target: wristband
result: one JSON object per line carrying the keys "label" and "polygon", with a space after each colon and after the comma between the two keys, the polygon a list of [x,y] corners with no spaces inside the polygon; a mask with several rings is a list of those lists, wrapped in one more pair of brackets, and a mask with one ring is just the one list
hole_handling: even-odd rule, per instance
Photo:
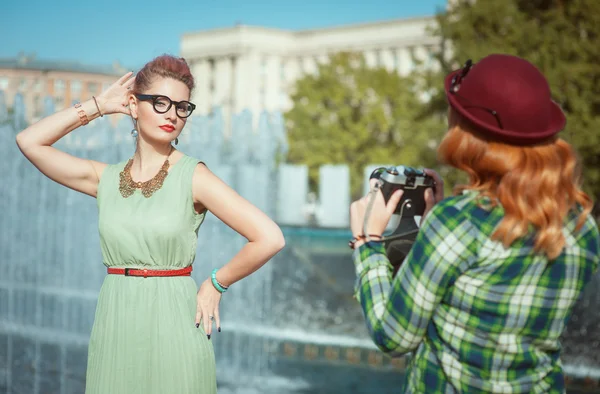
{"label": "wristband", "polygon": [[[357,235],[356,237],[350,240],[348,244],[351,249],[355,249],[355,243],[360,240],[363,240],[367,238],[367,236],[363,235]],[[381,242],[382,235],[373,234],[369,234],[368,237],[370,238],[375,237],[380,239],[378,240],[370,240],[370,242]]]}
{"label": "wristband", "polygon": [[224,286],[220,283],[218,281],[216,278],[216,273],[218,269],[216,268],[212,271],[211,275],[211,279],[212,283],[216,290],[222,293],[226,292],[228,289],[228,287]]}

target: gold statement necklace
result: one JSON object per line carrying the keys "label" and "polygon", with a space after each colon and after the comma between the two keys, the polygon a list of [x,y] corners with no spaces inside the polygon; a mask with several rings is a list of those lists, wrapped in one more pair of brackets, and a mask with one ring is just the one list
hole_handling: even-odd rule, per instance
{"label": "gold statement necklace", "polygon": [[133,158],[131,158],[120,173],[120,178],[119,191],[124,198],[130,197],[134,193],[136,189],[141,189],[142,195],[147,198],[151,196],[162,187],[164,181],[168,174],[168,170],[170,166],[169,160],[170,154],[169,154],[159,171],[152,179],[144,182],[134,182],[131,176],[131,169],[133,162]]}

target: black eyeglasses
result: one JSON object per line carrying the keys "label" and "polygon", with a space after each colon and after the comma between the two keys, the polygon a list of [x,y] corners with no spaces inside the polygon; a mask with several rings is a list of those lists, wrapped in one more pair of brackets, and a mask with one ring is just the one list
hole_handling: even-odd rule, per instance
{"label": "black eyeglasses", "polygon": [[169,97],[162,95],[154,95],[136,94],[135,96],[139,99],[143,101],[152,101],[153,107],[156,112],[162,114],[168,112],[171,108],[173,104],[176,106],[176,113],[178,117],[183,119],[189,117],[195,109],[196,105],[188,101],[179,101],[179,102],[171,100]]}
{"label": "black eyeglasses", "polygon": [[[468,59],[465,64],[461,71],[456,74],[452,79],[450,85],[450,92],[465,101],[471,103],[469,100],[462,96],[457,93],[460,89],[461,84],[463,80],[467,75],[472,67],[473,67],[473,63],[471,59]],[[499,114],[494,110],[485,107],[468,104],[463,106],[465,108],[475,108],[482,109],[488,112],[494,116],[497,122],[500,129],[504,129]]]}

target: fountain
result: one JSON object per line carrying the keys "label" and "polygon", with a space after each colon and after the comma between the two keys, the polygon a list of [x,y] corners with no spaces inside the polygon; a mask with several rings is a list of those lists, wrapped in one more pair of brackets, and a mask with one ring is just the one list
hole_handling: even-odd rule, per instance
{"label": "fountain", "polygon": [[[23,157],[15,143],[16,132],[26,127],[23,98],[17,95],[13,114],[9,119],[2,93],[0,102],[0,149],[3,159],[0,163],[3,182],[0,191],[3,213],[0,220],[0,273],[0,388],[12,393],[83,392],[88,337],[93,323],[97,295],[105,274],[99,249],[96,200],[67,189],[45,178]],[[243,113],[234,118],[234,139],[225,142],[222,137],[222,114],[217,110],[211,117],[196,116],[190,119],[178,146],[185,154],[203,159],[214,172],[272,217],[274,204],[275,158],[278,151],[286,148],[280,115],[262,114],[257,135],[245,133],[253,123],[249,113]],[[236,334],[236,327],[251,327],[267,323],[270,316],[265,313],[270,303],[271,264],[267,264],[254,275],[236,285],[222,300],[222,333],[215,335],[214,342],[222,374],[218,380],[228,381],[235,377],[236,384],[244,384],[268,374],[269,354],[260,341],[250,340],[247,334]],[[68,135],[56,144],[58,148],[77,156],[112,163],[120,162],[130,157],[134,150],[130,120],[123,116],[114,128],[107,117],[98,119]],[[197,255],[193,275],[198,283],[209,275],[212,269],[227,262],[243,244],[244,239],[212,216],[208,215],[201,229]],[[54,112],[51,99],[46,99],[46,113]]]}
{"label": "fountain", "polygon": [[[343,166],[327,166],[321,169],[320,213],[320,228],[307,227],[301,206],[307,193],[306,184],[295,179],[306,180],[306,167],[277,163],[287,149],[281,114],[261,113],[256,132],[252,132],[252,115],[245,111],[232,117],[230,138],[223,138],[223,115],[218,108],[211,116],[192,116],[180,139],[178,149],[191,156],[201,159],[221,178],[283,226],[287,244],[283,251],[255,274],[236,284],[221,302],[222,332],[213,334],[220,393],[368,393],[375,385],[380,393],[396,392],[406,359],[390,360],[377,351],[368,337],[360,308],[352,297],[354,274],[347,243],[348,169]],[[0,394],[83,393],[88,339],[93,321],[98,291],[105,275],[98,239],[96,201],[54,183],[39,173],[18,151],[14,137],[25,125],[23,99],[17,96],[15,110],[9,113],[0,91],[0,213]],[[597,275],[578,305],[564,339],[564,363],[570,379],[597,386],[599,378],[600,319]],[[72,133],[57,144],[59,148],[78,156],[113,163],[128,159],[134,150],[130,119],[122,117],[114,127],[109,117],[103,117]],[[209,214],[201,228],[193,276],[199,284],[213,268],[226,263],[243,244],[244,239]],[[45,98],[45,113],[54,112],[52,98]]]}

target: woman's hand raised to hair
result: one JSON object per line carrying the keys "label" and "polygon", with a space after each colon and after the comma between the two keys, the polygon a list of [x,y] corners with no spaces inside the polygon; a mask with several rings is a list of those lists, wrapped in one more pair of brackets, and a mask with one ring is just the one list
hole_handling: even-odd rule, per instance
{"label": "woman's hand raised to hair", "polygon": [[129,103],[129,95],[131,92],[131,88],[135,80],[132,72],[128,72],[111,85],[96,98],[102,114],[105,115],[109,114],[122,113],[128,115],[130,114]]}

